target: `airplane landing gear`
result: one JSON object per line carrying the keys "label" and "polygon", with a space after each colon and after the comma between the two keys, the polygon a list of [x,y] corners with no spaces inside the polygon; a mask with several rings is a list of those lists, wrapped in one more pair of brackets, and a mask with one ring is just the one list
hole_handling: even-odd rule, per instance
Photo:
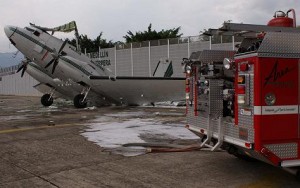
{"label": "airplane landing gear", "polygon": [[49,94],[44,94],[41,98],[41,103],[42,105],[47,107],[52,105],[53,103],[53,97]]}
{"label": "airplane landing gear", "polygon": [[86,101],[84,96],[86,95],[80,94],[79,94],[74,97],[74,101],[72,102],[74,102],[74,106],[77,108],[85,108],[87,105],[87,101]]}
{"label": "airplane landing gear", "polygon": [[74,98],[73,103],[74,101],[74,106],[77,108],[85,108],[87,106],[87,102],[86,98],[88,94],[89,90],[90,92],[90,87],[86,87],[88,88],[84,88],[84,89],[81,93],[81,94],[76,95]]}

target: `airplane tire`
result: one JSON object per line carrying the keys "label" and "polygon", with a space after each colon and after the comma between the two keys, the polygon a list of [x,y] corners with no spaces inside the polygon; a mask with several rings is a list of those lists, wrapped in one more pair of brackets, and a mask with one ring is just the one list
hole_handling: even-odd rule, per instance
{"label": "airplane tire", "polygon": [[47,107],[52,105],[53,103],[53,99],[50,94],[44,94],[41,98],[41,103],[42,105]]}
{"label": "airplane tire", "polygon": [[84,96],[83,94],[79,94],[74,97],[74,101],[72,102],[74,102],[74,106],[77,108],[85,108],[87,105],[87,101],[86,100],[84,101],[83,102]]}

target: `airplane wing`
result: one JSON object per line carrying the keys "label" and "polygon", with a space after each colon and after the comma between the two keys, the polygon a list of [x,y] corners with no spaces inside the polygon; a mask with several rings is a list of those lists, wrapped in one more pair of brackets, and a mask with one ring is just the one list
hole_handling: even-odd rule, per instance
{"label": "airplane wing", "polygon": [[60,85],[56,84],[52,85],[48,83],[46,83],[40,82],[34,86],[32,86],[40,92],[44,94],[54,90],[54,98],[62,98],[66,99],[73,100],[74,96],[81,92],[81,87],[77,85],[73,85],[69,86],[65,85]]}
{"label": "airplane wing", "polygon": [[[44,93],[48,93],[53,87],[50,85],[42,83],[39,83],[33,86],[33,87],[40,92],[44,94]],[[57,92],[59,91],[55,91],[53,96],[55,97],[53,98],[70,98],[68,97],[67,96],[62,94],[62,93]]]}
{"label": "airplane wing", "polygon": [[149,103],[164,101],[177,101],[185,99],[185,89],[184,91],[185,83],[185,78],[179,77],[136,77],[120,76],[116,77],[102,76],[89,76],[94,90],[97,91],[97,90],[101,91],[106,95],[122,103],[130,105],[139,105]]}
{"label": "airplane wing", "polygon": [[[60,86],[56,85],[53,97],[56,98],[62,98],[70,100],[73,100],[74,96],[81,92],[79,92],[77,91],[81,88],[78,86]],[[103,99],[106,97],[101,97],[99,94],[92,91],[91,90],[88,97],[92,104],[93,105],[102,106],[106,106],[111,104],[111,101]],[[43,83],[39,83],[34,86],[33,87],[43,94],[48,93],[51,89],[55,88],[49,84]]]}

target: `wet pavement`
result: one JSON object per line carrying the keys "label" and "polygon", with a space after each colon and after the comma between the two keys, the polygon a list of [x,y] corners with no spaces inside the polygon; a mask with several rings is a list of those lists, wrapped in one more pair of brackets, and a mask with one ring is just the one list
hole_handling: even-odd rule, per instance
{"label": "wet pavement", "polygon": [[196,143],[199,139],[185,129],[184,108],[122,107],[112,107],[76,109],[69,103],[56,101],[53,107],[47,108],[41,106],[38,97],[22,97],[0,96],[0,187],[300,187],[300,183],[296,181],[294,176],[278,168],[259,162],[246,162],[224,152],[210,152],[206,150],[200,151],[164,153],[145,153],[145,148],[137,147],[122,147],[126,143],[187,145]]}

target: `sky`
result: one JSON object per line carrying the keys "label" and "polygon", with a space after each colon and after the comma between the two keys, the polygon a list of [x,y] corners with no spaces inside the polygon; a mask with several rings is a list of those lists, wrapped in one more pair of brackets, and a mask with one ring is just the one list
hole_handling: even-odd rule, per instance
{"label": "sky", "polygon": [[16,50],[8,41],[3,30],[5,25],[13,25],[23,27],[29,25],[29,22],[46,27],[55,27],[69,22],[75,20],[80,34],[85,34],[90,38],[95,39],[102,31],[104,39],[115,41],[124,41],[124,37],[129,30],[134,32],[146,30],[149,24],[152,23],[152,28],[158,31],[165,29],[172,29],[180,26],[183,36],[196,36],[205,29],[221,27],[224,21],[230,20],[235,23],[265,24],[271,19],[275,11],[280,10],[285,12],[291,8],[296,9],[296,15],[300,15],[300,0],[25,0],[0,0],[0,52],[11,52]]}

